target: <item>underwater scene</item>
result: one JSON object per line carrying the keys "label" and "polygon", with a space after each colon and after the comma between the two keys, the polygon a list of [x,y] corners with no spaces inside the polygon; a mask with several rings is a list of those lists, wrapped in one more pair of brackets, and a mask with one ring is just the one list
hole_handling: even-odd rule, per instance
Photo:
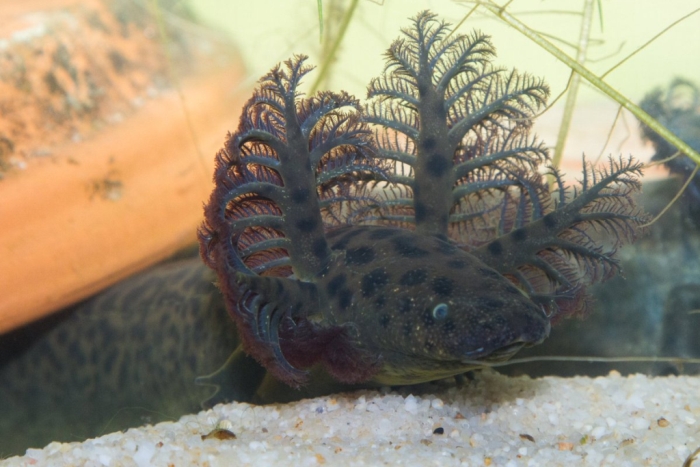
{"label": "underwater scene", "polygon": [[[654,382],[698,377],[700,370],[700,63],[700,11],[691,0],[669,7],[648,1],[624,5],[604,0],[427,1],[323,0],[313,1],[39,0],[0,8],[0,109],[0,456],[0,460],[67,443],[163,422],[232,402],[269,407],[337,394],[439,395],[504,384],[499,378],[598,378],[643,374]],[[700,451],[700,392],[684,403],[689,434],[681,434],[673,455],[690,466]],[[521,449],[512,460],[506,454],[453,465],[533,465]],[[226,425],[194,426],[188,428],[203,439],[236,439]],[[591,454],[587,465],[611,465]],[[581,436],[581,447],[602,435]],[[558,451],[575,451],[562,441]],[[615,450],[632,444],[627,436]],[[535,442],[522,433],[519,442]]]}

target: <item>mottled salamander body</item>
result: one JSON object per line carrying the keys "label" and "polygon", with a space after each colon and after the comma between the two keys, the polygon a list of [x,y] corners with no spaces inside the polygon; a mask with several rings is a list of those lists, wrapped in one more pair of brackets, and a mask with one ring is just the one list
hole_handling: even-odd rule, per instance
{"label": "mottled salamander body", "polygon": [[540,343],[549,334],[549,320],[542,309],[511,283],[475,257],[459,249],[449,241],[432,236],[420,235],[402,229],[368,226],[341,228],[328,235],[334,255],[327,274],[319,280],[323,321],[331,325],[350,326],[349,336],[353,345],[373,355],[382,355],[382,371],[373,377],[373,381],[382,384],[408,384],[438,379],[464,372],[472,361],[486,357],[490,360],[508,358],[524,346]]}

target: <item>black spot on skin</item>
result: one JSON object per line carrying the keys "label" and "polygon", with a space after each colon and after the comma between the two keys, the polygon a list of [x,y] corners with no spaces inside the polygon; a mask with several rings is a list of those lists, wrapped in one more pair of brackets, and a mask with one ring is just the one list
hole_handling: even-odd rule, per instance
{"label": "black spot on skin", "polygon": [[391,240],[397,253],[402,256],[408,258],[419,258],[424,257],[429,254],[428,251],[414,245],[411,239],[405,236],[401,236]]}
{"label": "black spot on skin", "polygon": [[391,318],[389,314],[381,314],[379,320],[379,324],[384,328],[388,327],[389,323],[390,325]]}
{"label": "black spot on skin", "polygon": [[424,345],[425,349],[429,351],[433,349],[434,349],[434,344],[430,341],[428,341],[426,340]]}
{"label": "black spot on skin", "polygon": [[437,427],[433,432],[433,434],[441,435],[444,434],[444,428],[442,427]]}
{"label": "black spot on skin", "polygon": [[455,259],[457,260],[451,260],[447,262],[448,267],[455,269],[463,269],[467,266],[465,261],[460,259]]}
{"label": "black spot on skin", "polygon": [[410,311],[412,307],[412,300],[408,297],[403,297],[399,299],[397,308],[400,313],[406,313]]}
{"label": "black spot on skin", "polygon": [[431,137],[427,137],[422,143],[422,148],[427,152],[431,151],[436,145],[436,140]]}
{"label": "black spot on skin", "polygon": [[497,240],[490,243],[487,248],[489,252],[490,253],[494,256],[498,256],[502,253],[503,249],[502,243],[498,240]]}
{"label": "black spot on skin", "polygon": [[312,246],[312,253],[318,258],[325,258],[327,255],[327,244],[325,238],[321,237],[313,241]]}
{"label": "black spot on skin", "polygon": [[413,286],[421,284],[425,282],[428,275],[425,269],[420,268],[413,270],[407,272],[402,275],[399,281],[400,285],[405,286]]}
{"label": "black spot on skin", "polygon": [[293,202],[297,204],[302,204],[306,202],[309,198],[309,191],[305,188],[296,188],[291,191],[290,197]]}
{"label": "black spot on skin", "polygon": [[367,297],[371,296],[387,284],[389,280],[389,276],[385,268],[377,268],[367,274],[362,278],[361,285],[362,292],[364,297]]}
{"label": "black spot on skin", "polygon": [[443,331],[446,333],[451,333],[455,331],[456,330],[456,326],[453,320],[449,318],[444,322],[443,326]]}
{"label": "black spot on skin", "polygon": [[383,309],[386,303],[386,299],[385,295],[381,294],[375,298],[375,307],[378,309]]}
{"label": "black spot on skin", "polygon": [[389,229],[375,229],[377,230],[372,230],[368,237],[369,239],[374,240],[379,240],[387,238],[396,234],[399,230]]}
{"label": "black spot on skin", "polygon": [[318,219],[314,217],[310,217],[297,221],[296,226],[301,232],[308,233],[312,231],[317,227],[318,223]]}
{"label": "black spot on skin", "polygon": [[340,273],[330,280],[327,284],[326,289],[328,294],[331,298],[335,296],[341,288],[345,285],[346,281],[346,274]]}
{"label": "black spot on skin", "polygon": [[515,242],[521,242],[526,240],[527,238],[527,233],[523,228],[519,228],[512,232],[512,237]]}
{"label": "black spot on skin", "polygon": [[349,266],[356,265],[364,265],[374,261],[375,257],[375,251],[370,247],[362,246],[364,247],[360,247],[347,250],[345,258],[345,264]]}
{"label": "black spot on skin", "polygon": [[479,268],[479,273],[484,277],[490,278],[493,279],[501,279],[502,277],[499,273],[491,269],[485,268]]}
{"label": "black spot on skin", "polygon": [[434,177],[441,177],[450,169],[448,161],[444,157],[439,154],[433,154],[428,157],[426,165],[427,172]]}
{"label": "black spot on skin", "polygon": [[340,307],[341,311],[345,311],[350,305],[352,301],[353,294],[351,290],[345,288],[339,291],[338,298],[338,303]]}
{"label": "black spot on skin", "polygon": [[435,324],[435,320],[430,309],[425,309],[422,315],[422,319],[423,321],[426,326],[431,326]]}
{"label": "black spot on skin", "polygon": [[544,216],[543,221],[544,225],[549,229],[552,229],[556,227],[556,223],[555,214],[551,213]]}
{"label": "black spot on skin", "polygon": [[427,209],[424,204],[414,199],[414,213],[415,221],[418,223],[422,222],[426,219],[427,215]]}
{"label": "black spot on skin", "polygon": [[433,279],[432,284],[432,288],[435,293],[436,294],[442,297],[450,296],[454,287],[454,282],[450,279],[444,276],[440,276]]}

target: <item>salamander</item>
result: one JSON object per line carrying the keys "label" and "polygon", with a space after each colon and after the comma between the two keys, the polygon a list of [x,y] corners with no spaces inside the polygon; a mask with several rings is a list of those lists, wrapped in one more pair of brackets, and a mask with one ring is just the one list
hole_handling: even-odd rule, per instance
{"label": "salamander", "polygon": [[494,49],[489,37],[480,33],[460,34],[427,10],[418,14],[387,51],[385,73],[370,82],[366,104],[344,92],[323,91],[305,98],[298,86],[312,69],[299,54],[264,75],[242,112],[239,125],[217,156],[213,189],[199,233],[201,258],[215,271],[229,311],[237,325],[244,350],[281,381],[296,388],[308,383],[309,369],[320,368],[340,383],[409,384],[457,375],[488,361],[508,359],[521,348],[543,342],[556,319],[585,313],[588,302],[586,285],[612,277],[619,269],[614,253],[620,245],[634,240],[647,217],[633,202],[642,165],[632,159],[613,158],[600,170],[585,162],[581,187],[566,188],[558,171],[552,167],[553,190],[538,169],[549,160],[545,145],[530,133],[533,117],[545,104],[549,90],[543,80],[493,66]]}

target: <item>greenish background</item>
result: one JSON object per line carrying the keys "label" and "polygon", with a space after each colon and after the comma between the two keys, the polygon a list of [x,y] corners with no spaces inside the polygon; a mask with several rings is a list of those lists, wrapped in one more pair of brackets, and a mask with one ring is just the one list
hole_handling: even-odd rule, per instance
{"label": "greenish background", "polygon": [[[190,5],[203,21],[231,36],[242,52],[253,81],[273,65],[295,53],[306,53],[318,65],[322,46],[319,42],[317,0],[194,0]],[[445,0],[360,0],[347,34],[340,48],[328,87],[346,90],[361,97],[370,78],[379,74],[383,66],[382,53],[399,33],[399,28],[409,25],[407,19],[423,9],[430,9],[455,25],[471,8],[471,3]],[[602,0],[596,4],[587,64],[596,74],[601,74],[673,22],[700,6],[697,0]],[[651,88],[667,84],[674,76],[694,77],[700,75],[700,12],[677,25],[610,75],[605,80],[636,102]],[[545,77],[555,96],[565,88],[570,71],[552,56],[484,10],[469,18],[460,30],[466,32],[476,28],[491,35],[499,55],[496,63]],[[584,0],[514,0],[507,8],[524,22],[541,33],[577,44],[582,16],[564,12],[581,12]],[[579,92],[579,102],[592,102],[608,99],[588,85]],[[324,0],[324,14],[330,18],[334,10],[347,8],[351,1]],[[571,55],[576,54],[572,48],[555,39],[556,43]],[[597,5],[602,5],[602,29]]]}

